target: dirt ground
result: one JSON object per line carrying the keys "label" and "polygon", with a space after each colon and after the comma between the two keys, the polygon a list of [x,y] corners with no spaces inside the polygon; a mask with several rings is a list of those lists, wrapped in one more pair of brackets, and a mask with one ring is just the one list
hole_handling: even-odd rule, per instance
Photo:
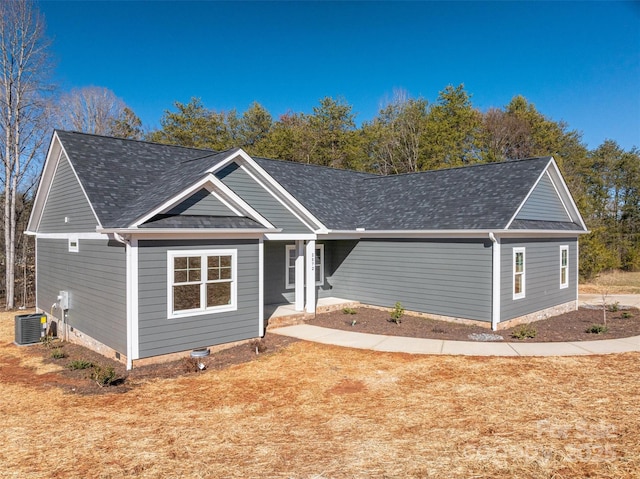
{"label": "dirt ground", "polygon": [[[469,335],[476,333],[488,333],[500,335],[507,341],[520,341],[513,336],[521,330],[523,326],[516,326],[495,332],[485,328],[435,320],[404,314],[399,325],[392,322],[388,311],[365,307],[355,308],[356,314],[346,314],[341,310],[317,315],[315,319],[308,321],[308,323],[329,328],[377,334],[425,338],[459,340],[470,341]],[[577,341],[608,339],[640,335],[640,311],[634,308],[607,312],[607,333],[594,334],[586,332],[592,325],[603,325],[603,309],[581,309],[547,319],[530,323],[530,327],[535,328],[535,337],[521,340],[530,342]]]}
{"label": "dirt ground", "polygon": [[273,347],[243,363],[225,365],[212,354],[212,365],[203,372],[153,377],[142,373],[100,394],[78,393],[69,386],[77,380],[63,375],[65,359],[50,361],[35,347],[16,347],[13,342],[13,314],[0,314],[0,423],[2,427],[2,478],[273,478],[284,479],[403,478],[634,478],[640,476],[640,354],[555,358],[490,358],[425,356],[355,350],[298,341]]}

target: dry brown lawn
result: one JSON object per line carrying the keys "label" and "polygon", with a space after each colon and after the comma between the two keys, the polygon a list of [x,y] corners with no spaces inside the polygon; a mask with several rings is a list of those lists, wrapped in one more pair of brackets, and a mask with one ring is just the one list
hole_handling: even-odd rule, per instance
{"label": "dry brown lawn", "polygon": [[56,374],[56,366],[47,365],[13,343],[13,314],[0,315],[0,476],[12,478],[288,478],[303,479],[356,478],[569,478],[573,477],[628,478],[640,476],[640,354],[563,358],[479,358],[388,354],[297,342],[279,352],[242,365],[169,379],[144,380],[125,392],[81,396],[47,384],[46,378]]}
{"label": "dry brown lawn", "polygon": [[633,272],[614,271],[607,273],[603,273],[591,282],[579,285],[579,292],[586,294],[601,294],[604,286],[609,294],[640,294],[640,272]]}

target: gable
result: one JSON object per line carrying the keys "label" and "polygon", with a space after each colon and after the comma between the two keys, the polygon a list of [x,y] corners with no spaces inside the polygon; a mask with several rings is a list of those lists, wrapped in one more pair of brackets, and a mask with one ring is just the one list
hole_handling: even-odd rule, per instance
{"label": "gable", "polygon": [[546,171],[529,196],[516,216],[516,220],[532,220],[541,221],[570,222],[572,221],[568,214],[564,204],[559,195],[548,173]]}
{"label": "gable", "polygon": [[277,228],[281,228],[284,233],[302,234],[314,231],[273,195],[245,170],[236,163],[232,162],[219,171],[215,173],[216,177]]}
{"label": "gable", "polygon": [[188,198],[166,212],[167,215],[209,216],[239,216],[232,210],[206,189],[202,188]]}
{"label": "gable", "polygon": [[37,231],[41,233],[95,232],[98,223],[92,209],[67,157],[64,152],[60,152],[57,165],[43,209],[42,216]]}

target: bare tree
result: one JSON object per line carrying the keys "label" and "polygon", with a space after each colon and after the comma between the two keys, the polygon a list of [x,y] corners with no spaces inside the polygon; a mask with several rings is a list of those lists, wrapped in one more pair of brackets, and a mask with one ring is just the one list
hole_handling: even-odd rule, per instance
{"label": "bare tree", "polygon": [[71,130],[95,134],[139,139],[142,135],[140,120],[126,104],[110,90],[102,87],[91,86],[72,90],[61,97],[59,104],[59,121],[62,127]]}
{"label": "bare tree", "polygon": [[50,112],[47,94],[50,90],[47,82],[49,70],[48,43],[44,36],[45,28],[44,21],[31,0],[0,1],[0,152],[3,164],[2,180],[4,188],[4,213],[3,217],[5,260],[5,296],[7,309],[14,308],[17,208],[18,196],[30,190],[36,180],[34,173],[49,134],[48,123]]}

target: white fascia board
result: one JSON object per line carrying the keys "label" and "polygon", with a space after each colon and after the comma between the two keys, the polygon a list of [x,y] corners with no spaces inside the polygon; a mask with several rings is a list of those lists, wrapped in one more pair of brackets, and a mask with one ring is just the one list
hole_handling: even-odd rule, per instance
{"label": "white fascia board", "polygon": [[73,238],[89,240],[95,240],[110,239],[110,237],[107,233],[103,233],[81,232],[75,233],[74,231],[69,233],[28,233],[31,235],[41,239],[66,239]]}
{"label": "white fascia board", "polygon": [[[571,207],[567,212],[572,220],[577,219],[581,227],[586,231],[587,229],[586,225],[578,209],[559,169],[554,159],[552,157],[550,164],[547,168],[548,171],[551,167],[554,174],[550,176],[553,184],[560,196],[561,200],[565,197]],[[560,184],[562,188],[561,191],[558,190],[554,176]],[[564,199],[562,204],[565,204]],[[571,214],[572,211],[575,214]]]}
{"label": "white fascia board", "polygon": [[487,237],[489,233],[493,233],[498,237],[555,236],[573,236],[587,233],[587,231],[577,230],[537,230],[527,229],[517,230],[485,229],[481,230],[399,230],[395,231],[391,230],[343,231],[332,231],[328,234],[320,236],[317,238],[330,240],[337,239],[382,238],[483,238]]}
{"label": "white fascia board", "polygon": [[236,229],[228,228],[216,230],[208,229],[182,229],[178,230],[172,229],[157,229],[153,230],[133,229],[107,229],[102,231],[106,233],[117,234],[126,238],[134,238],[139,240],[182,239],[226,239],[253,238],[258,239],[263,237],[265,233],[265,229]]}
{"label": "white fascia board", "polygon": [[301,234],[279,233],[267,233],[263,236],[268,240],[277,241],[284,241],[307,240],[313,240],[318,239],[317,235],[312,233],[306,234]]}
{"label": "white fascia board", "polygon": [[[276,228],[217,178],[213,174],[209,174],[192,185],[166,201],[134,222],[130,227],[137,227],[155,216],[164,212],[177,205],[204,187],[210,192],[218,191],[221,193],[214,195],[219,199],[234,212],[241,216],[245,214],[261,224],[266,228],[273,229]],[[223,197],[228,198],[223,200]]]}
{"label": "white fascia board", "polygon": [[36,193],[34,204],[27,227],[27,232],[36,232],[39,227],[45,205],[49,195],[55,172],[60,159],[61,149],[61,143],[55,131],[54,132],[48,150]]}
{"label": "white fascia board", "polygon": [[510,219],[504,229],[508,229],[526,203],[529,198],[541,180],[545,175],[547,171],[549,165],[553,159],[552,157],[547,165],[543,170],[532,186],[523,200],[518,207],[513,215]]}
{"label": "white fascia board", "polygon": [[[239,149],[207,171],[214,174],[225,167],[230,163],[239,159],[240,166],[248,166],[264,180],[268,184],[270,188],[264,188],[268,191],[289,209],[293,208],[298,212],[292,211],[297,217],[303,216],[307,219],[300,218],[305,224],[308,222],[315,224],[316,228],[309,224],[310,229],[319,233],[324,233],[329,229],[309,211],[289,192],[285,189],[249,155],[243,149]],[[261,186],[266,187],[260,181]],[[255,179],[255,175],[250,175]]]}

